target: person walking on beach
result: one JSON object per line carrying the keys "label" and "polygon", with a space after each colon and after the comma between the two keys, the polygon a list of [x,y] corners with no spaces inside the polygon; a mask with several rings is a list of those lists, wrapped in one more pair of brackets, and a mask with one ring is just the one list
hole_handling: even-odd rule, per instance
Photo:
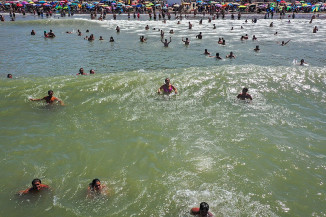
{"label": "person walking on beach", "polygon": [[165,84],[164,84],[159,88],[157,93],[160,94],[162,90],[164,92],[162,93],[168,95],[173,92],[172,91],[176,92],[174,93],[177,94],[177,89],[170,83],[170,79],[168,78],[165,79]]}
{"label": "person walking on beach", "polygon": [[52,103],[57,102],[61,103],[59,104],[63,106],[64,105],[63,101],[53,96],[53,91],[51,90],[48,91],[48,96],[42,97],[44,98],[36,99],[30,98],[31,101],[38,101],[45,100],[47,104],[54,104]]}
{"label": "person walking on beach", "polygon": [[210,212],[209,211],[209,206],[206,202],[202,202],[201,204],[200,202],[200,207],[195,207],[191,209],[190,214],[193,215],[200,217],[213,217],[214,215]]}
{"label": "person walking on beach", "polygon": [[20,191],[19,194],[19,195],[23,195],[37,193],[44,190],[49,189],[49,186],[44,184],[41,184],[41,180],[37,178],[32,181],[32,187],[25,190]]}
{"label": "person walking on beach", "polygon": [[252,99],[251,95],[248,94],[247,91],[248,93],[248,88],[244,87],[246,88],[243,88],[242,93],[238,94],[237,98],[243,100],[247,99],[252,100]]}
{"label": "person walking on beach", "polygon": [[164,47],[168,47],[169,45],[170,42],[171,44],[172,39],[171,41],[171,37],[170,36],[170,40],[168,43],[168,41],[166,38],[164,42],[162,38],[161,41],[164,45]]}

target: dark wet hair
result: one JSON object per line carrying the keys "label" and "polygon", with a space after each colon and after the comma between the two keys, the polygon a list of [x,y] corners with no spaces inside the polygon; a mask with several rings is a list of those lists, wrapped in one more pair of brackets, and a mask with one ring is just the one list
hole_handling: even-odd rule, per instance
{"label": "dark wet hair", "polygon": [[41,185],[41,180],[37,178],[35,178],[34,180],[33,178],[32,185],[34,186],[36,182],[40,182]]}
{"label": "dark wet hair", "polygon": [[202,211],[206,211],[207,213],[209,209],[209,205],[205,202],[201,202],[200,205],[200,210]]}
{"label": "dark wet hair", "polygon": [[93,179],[92,182],[88,185],[91,186],[93,189],[95,187],[96,183],[96,182],[100,182],[101,181],[97,178]]}
{"label": "dark wet hair", "polygon": [[170,81],[170,80],[171,79],[167,78],[166,77],[165,82]]}
{"label": "dark wet hair", "polygon": [[244,93],[248,92],[248,88],[244,87],[246,88],[243,88],[242,92],[246,92]]}
{"label": "dark wet hair", "polygon": [[49,96],[51,94],[49,93],[53,93],[53,90],[49,90],[48,93]]}
{"label": "dark wet hair", "polygon": [[12,76],[12,74],[8,74],[7,77],[7,78],[11,78]]}

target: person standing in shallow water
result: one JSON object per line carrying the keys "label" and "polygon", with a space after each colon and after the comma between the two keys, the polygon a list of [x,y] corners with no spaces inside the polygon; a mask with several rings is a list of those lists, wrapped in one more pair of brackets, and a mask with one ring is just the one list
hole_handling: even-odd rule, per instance
{"label": "person standing in shallow water", "polygon": [[44,100],[47,102],[45,103],[52,104],[55,102],[59,102],[61,106],[62,105],[63,106],[64,105],[63,101],[53,96],[53,91],[51,90],[48,91],[48,96],[46,96],[42,98],[38,99],[34,99],[30,98],[31,101],[39,101]]}
{"label": "person standing in shallow water", "polygon": [[165,79],[165,84],[164,84],[159,88],[157,93],[160,94],[161,94],[161,91],[163,91],[163,95],[164,94],[168,95],[173,92],[172,91],[176,92],[174,93],[177,94],[177,89],[170,83],[170,79],[168,78]]}
{"label": "person standing in shallow water", "polygon": [[162,38],[161,41],[164,45],[164,47],[168,47],[169,46],[169,42],[170,44],[172,40],[171,41],[171,37],[170,36],[170,41],[168,42],[166,38],[164,42]]}
{"label": "person standing in shallow water", "polygon": [[237,98],[243,100],[247,99],[252,100],[252,99],[251,95],[248,94],[247,91],[248,93],[248,88],[244,87],[246,88],[243,88],[242,93],[238,94]]}

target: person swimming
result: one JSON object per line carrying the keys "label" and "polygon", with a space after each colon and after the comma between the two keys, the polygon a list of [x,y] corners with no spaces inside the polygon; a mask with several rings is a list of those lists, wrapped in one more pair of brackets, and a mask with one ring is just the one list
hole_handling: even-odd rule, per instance
{"label": "person swimming", "polygon": [[91,183],[89,183],[88,190],[88,197],[92,197],[96,195],[107,195],[107,189],[105,185],[103,184],[101,184],[100,180],[98,178],[94,178],[96,179],[93,179]]}
{"label": "person swimming", "polygon": [[207,49],[205,49],[204,54],[205,55],[210,55],[210,54]]}
{"label": "person swimming", "polygon": [[243,100],[247,99],[252,100],[252,99],[251,95],[248,94],[247,91],[248,93],[248,88],[244,87],[246,88],[243,88],[242,93],[238,94],[237,98]]}
{"label": "person swimming", "polygon": [[213,215],[210,211],[209,213],[209,206],[206,202],[202,202],[201,204],[200,202],[200,207],[195,207],[191,209],[190,214],[193,215],[200,217],[213,217]]}
{"label": "person swimming", "polygon": [[83,68],[80,68],[79,71],[80,72],[75,75],[87,75],[87,73],[85,73]]}
{"label": "person swimming", "polygon": [[257,45],[255,49],[253,50],[257,52],[261,50],[260,49],[258,45]]}
{"label": "person swimming", "polygon": [[230,52],[230,54],[226,56],[226,58],[230,58],[231,59],[237,57],[232,53],[234,52]]}
{"label": "person swimming", "polygon": [[157,93],[160,94],[161,94],[161,91],[163,91],[163,95],[164,94],[168,95],[173,92],[172,91],[176,92],[174,93],[177,94],[177,89],[170,83],[170,79],[168,78],[165,79],[165,84],[164,84],[158,89]]}
{"label": "person swimming", "polygon": [[42,98],[38,99],[34,99],[30,98],[31,101],[39,101],[44,100],[47,102],[45,103],[52,104],[55,102],[59,102],[61,106],[62,105],[63,106],[64,105],[63,101],[53,96],[53,91],[51,90],[48,91],[48,96],[46,96]]}
{"label": "person swimming", "polygon": [[49,189],[49,186],[44,184],[41,184],[41,180],[37,178],[32,180],[32,187],[25,190],[23,190],[18,193],[19,195],[23,195],[37,193],[44,190]]}

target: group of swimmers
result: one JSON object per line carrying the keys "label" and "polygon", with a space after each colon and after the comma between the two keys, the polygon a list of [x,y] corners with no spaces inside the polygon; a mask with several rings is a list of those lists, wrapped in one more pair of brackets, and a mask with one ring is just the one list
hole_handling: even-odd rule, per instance
{"label": "group of swimmers", "polygon": [[[87,198],[93,198],[97,196],[98,195],[108,195],[109,193],[108,188],[103,184],[101,184],[101,182],[98,178],[94,178],[91,183],[89,183],[87,190]],[[32,187],[28,188],[25,190],[19,191],[18,194],[22,196],[25,195],[37,194],[37,193],[48,190],[50,189],[49,185],[43,184],[42,183],[41,179],[37,178],[36,178],[32,180]],[[195,216],[204,217],[213,217],[213,215],[209,210],[209,205],[205,202],[201,202],[199,207],[195,207],[190,210],[190,214]]]}

